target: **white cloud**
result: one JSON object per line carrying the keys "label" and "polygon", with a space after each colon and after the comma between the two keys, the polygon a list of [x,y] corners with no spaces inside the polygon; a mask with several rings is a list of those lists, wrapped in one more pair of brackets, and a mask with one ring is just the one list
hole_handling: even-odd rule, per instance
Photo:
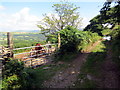
{"label": "white cloud", "polygon": [[2,10],[6,9],[4,6],[0,5],[0,10]]}
{"label": "white cloud", "polygon": [[[1,2],[59,2],[61,0],[1,0]],[[73,2],[105,2],[105,0],[68,0],[66,1]]]}
{"label": "white cloud", "polygon": [[90,19],[91,18],[83,17],[82,23],[82,27],[80,28],[84,29],[90,22],[89,23]]}
{"label": "white cloud", "polygon": [[11,14],[7,15],[9,14],[0,14],[0,21],[1,19],[0,24],[0,31],[5,31],[3,32],[8,31],[23,30],[34,30],[39,28],[36,26],[38,20],[40,20],[40,18],[34,15],[32,15],[29,13],[30,9],[31,8],[26,7],[24,8],[19,11],[15,13]]}
{"label": "white cloud", "polygon": [[[43,18],[41,17],[42,18],[38,17],[35,15],[28,13],[30,12],[30,8],[26,7],[25,7],[23,8],[19,11],[15,13],[11,14],[3,13],[0,14],[0,32],[17,31],[15,30],[33,30],[40,29],[37,27],[38,21],[41,21],[39,20]],[[82,19],[83,24],[81,28],[83,28],[89,24],[89,20],[91,19],[84,17],[83,16],[83,21]],[[51,16],[51,13],[46,14],[49,16]],[[58,18],[56,14],[55,13],[55,17]]]}

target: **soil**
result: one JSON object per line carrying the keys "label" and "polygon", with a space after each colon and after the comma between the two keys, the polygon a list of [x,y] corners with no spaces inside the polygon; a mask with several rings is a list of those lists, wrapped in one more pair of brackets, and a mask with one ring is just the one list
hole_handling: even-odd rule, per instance
{"label": "soil", "polygon": [[88,54],[83,54],[79,55],[71,64],[70,67],[63,71],[61,71],[57,72],[55,76],[50,80],[49,81],[45,81],[44,84],[45,87],[56,88],[64,88],[74,85],[72,84],[76,81],[77,77],[77,76],[80,72],[80,66],[82,65],[86,58]]}
{"label": "soil", "polygon": [[[75,82],[77,79],[78,74],[80,74],[80,69],[82,65],[83,65],[86,60],[87,56],[88,56],[92,49],[95,49],[93,48],[101,42],[99,41],[98,41],[95,43],[86,50],[88,51],[84,51],[84,53],[83,54],[79,54],[79,56],[74,60],[72,60],[74,61],[70,63],[70,67],[62,71],[60,71],[56,72],[55,76],[54,76],[49,80],[44,82],[43,84],[45,87],[52,88],[64,88],[73,86]],[[112,56],[112,50],[110,49],[108,49],[106,58],[101,67],[100,74],[101,75],[100,78],[95,79],[94,77],[94,79],[98,82],[98,88],[120,88],[120,73],[118,65],[114,62],[113,63]],[[19,57],[20,58],[24,56],[21,55],[17,57]]]}
{"label": "soil", "polygon": [[102,77],[100,83],[101,81],[100,85],[100,88],[120,88],[120,73],[118,65],[113,61],[112,56],[112,51],[113,50],[109,49],[108,48],[107,55],[104,62],[103,63],[101,70]]}
{"label": "soil", "polygon": [[56,75],[52,77],[53,78],[49,80],[44,82],[44,86],[48,88],[65,88],[69,87],[74,86],[75,81],[76,82],[78,74],[80,74],[80,69],[83,64],[85,61],[91,50],[94,49],[95,46],[101,42],[99,41],[97,41],[97,42],[92,45],[92,46],[87,49],[88,50],[83,53],[84,54],[79,54],[79,56],[74,60],[73,61],[72,63],[71,61],[70,67],[64,70],[65,71],[60,71],[56,73]]}

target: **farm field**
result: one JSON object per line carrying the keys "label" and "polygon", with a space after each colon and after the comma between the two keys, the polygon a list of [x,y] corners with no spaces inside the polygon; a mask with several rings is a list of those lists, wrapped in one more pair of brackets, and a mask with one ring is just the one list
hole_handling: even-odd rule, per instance
{"label": "farm field", "polygon": [[[18,48],[23,47],[33,46],[37,43],[39,43],[44,44],[46,39],[43,35],[38,32],[32,33],[34,32],[13,32],[12,35],[13,33],[13,38],[14,48]],[[7,44],[7,33],[5,32],[0,32],[0,41],[1,45],[2,45],[6,46]]]}

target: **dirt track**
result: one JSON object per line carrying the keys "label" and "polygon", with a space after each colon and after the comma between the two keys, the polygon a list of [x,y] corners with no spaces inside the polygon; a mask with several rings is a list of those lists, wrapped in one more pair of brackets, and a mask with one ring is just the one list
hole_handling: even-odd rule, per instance
{"label": "dirt track", "polygon": [[101,84],[100,87],[103,88],[120,88],[120,73],[118,65],[114,62],[113,62],[112,58],[113,60],[112,55],[112,50],[110,49],[108,49],[106,58],[105,59],[104,63],[103,63],[101,72],[102,74]]}
{"label": "dirt track", "polygon": [[82,54],[80,55],[74,60],[70,66],[71,67],[63,71],[57,72],[56,75],[52,78],[53,79],[44,83],[44,84],[46,87],[57,88],[64,88],[70,86],[76,81],[77,77],[77,76],[80,72],[80,66],[82,65],[86,58],[88,54]]}
{"label": "dirt track", "polygon": [[73,85],[74,83],[77,79],[78,74],[80,73],[80,69],[82,65],[85,61],[89,53],[92,49],[95,49],[93,48],[101,42],[99,41],[98,41],[91,46],[93,47],[89,47],[87,51],[86,50],[83,54],[79,54],[79,55],[74,61],[73,59],[73,63],[72,61],[70,67],[66,69],[63,71],[61,71],[57,72],[55,76],[53,76],[53,78],[51,80],[47,81],[44,82],[44,86],[50,88],[65,88]]}

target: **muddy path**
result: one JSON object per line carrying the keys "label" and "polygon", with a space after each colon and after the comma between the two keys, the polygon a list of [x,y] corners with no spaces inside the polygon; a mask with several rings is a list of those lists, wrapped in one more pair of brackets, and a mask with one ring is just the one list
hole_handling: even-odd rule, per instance
{"label": "muddy path", "polygon": [[101,82],[100,87],[103,88],[120,88],[120,73],[118,65],[113,61],[112,52],[111,48],[108,48],[107,55],[104,62],[103,63],[101,71],[102,77],[101,81],[99,82]]}
{"label": "muddy path", "polygon": [[51,79],[53,80],[46,81],[44,84],[45,87],[56,88],[63,88],[67,87],[72,86],[72,84],[76,81],[77,77],[77,76],[80,72],[80,66],[82,65],[86,58],[88,54],[83,54],[79,55],[71,64],[70,67],[64,70],[65,71],[60,71],[56,73],[56,75]]}
{"label": "muddy path", "polygon": [[88,48],[89,49],[82,54],[78,54],[80,55],[74,60],[73,61],[72,63],[71,61],[70,67],[62,71],[56,72],[56,75],[51,78],[53,79],[46,81],[45,81],[43,85],[48,88],[63,88],[72,87],[70,86],[74,85],[74,83],[77,79],[78,74],[80,74],[80,69],[83,64],[86,60],[87,56],[89,55],[90,51],[94,49],[96,45],[97,45],[101,42],[99,41],[97,41],[97,42],[92,45],[92,46]]}

